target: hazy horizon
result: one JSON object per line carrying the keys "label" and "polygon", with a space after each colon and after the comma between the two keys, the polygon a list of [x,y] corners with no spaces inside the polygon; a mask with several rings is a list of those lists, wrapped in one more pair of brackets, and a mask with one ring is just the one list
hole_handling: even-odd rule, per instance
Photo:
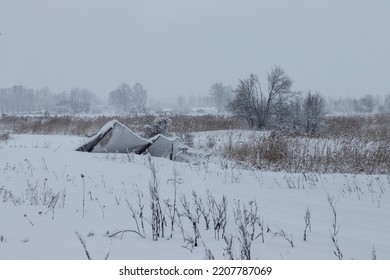
{"label": "hazy horizon", "polygon": [[0,88],[21,84],[33,88],[49,87],[54,91],[68,91],[74,87],[87,88],[104,98],[123,81],[132,84],[139,82],[147,88],[151,99],[174,98],[179,95],[206,95],[212,83],[219,82],[235,87],[239,80],[253,73],[263,78],[274,65],[280,65],[294,81],[294,89],[318,91],[325,96],[354,96],[386,94],[390,91],[390,81],[388,73],[390,62],[390,40],[388,34],[390,1],[318,1],[300,0],[296,1],[214,0],[125,1],[73,0],[24,0],[6,1],[0,0]]}

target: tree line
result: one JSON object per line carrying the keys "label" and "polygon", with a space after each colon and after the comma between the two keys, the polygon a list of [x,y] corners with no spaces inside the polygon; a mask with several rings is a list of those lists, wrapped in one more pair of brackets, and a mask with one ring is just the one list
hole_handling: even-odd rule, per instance
{"label": "tree line", "polygon": [[330,111],[336,113],[390,113],[390,92],[384,95],[377,95],[367,94],[363,96],[359,97],[346,97],[332,98],[328,98],[327,103]]}
{"label": "tree line", "polygon": [[132,87],[124,82],[115,89],[109,93],[108,103],[109,109],[105,104],[96,94],[89,90],[84,88],[74,88],[67,92],[54,93],[47,87],[35,90],[19,85],[8,88],[0,88],[0,110],[1,114],[46,113],[72,114],[87,113],[99,113],[103,111],[111,111],[121,113],[138,113],[146,111],[147,97],[147,90],[138,82]]}
{"label": "tree line", "polygon": [[73,88],[68,94],[67,92],[53,93],[50,89],[46,87],[36,90],[30,89],[20,85],[11,87],[0,89],[0,109],[2,114],[13,113],[28,113],[43,112],[48,113],[52,112],[61,113],[78,113],[89,112],[100,103],[98,97],[92,92],[86,89],[78,88]]}

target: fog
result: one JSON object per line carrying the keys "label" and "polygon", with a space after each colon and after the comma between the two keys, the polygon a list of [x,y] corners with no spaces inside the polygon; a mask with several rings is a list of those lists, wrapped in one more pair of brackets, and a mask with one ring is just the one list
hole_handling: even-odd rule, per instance
{"label": "fog", "polygon": [[239,78],[246,78],[251,72],[263,77],[273,66],[280,65],[293,80],[295,89],[305,91],[310,90],[317,91],[326,96],[361,96],[367,94],[387,94],[390,90],[389,68],[390,62],[390,39],[388,35],[390,4],[388,0],[366,1],[331,1],[225,0],[164,0],[120,0],[112,1],[90,0],[16,0],[10,1],[0,0],[0,89],[20,84],[32,88],[50,87],[54,91],[68,91],[74,87],[87,88],[106,100],[109,93],[123,82],[131,84],[140,83],[147,89],[150,98],[171,99],[179,95],[206,95],[213,83],[220,82],[235,87]]}

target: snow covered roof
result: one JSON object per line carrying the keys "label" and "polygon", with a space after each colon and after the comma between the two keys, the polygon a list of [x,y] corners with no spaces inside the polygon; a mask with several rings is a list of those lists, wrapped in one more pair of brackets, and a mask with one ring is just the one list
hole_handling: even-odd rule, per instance
{"label": "snow covered roof", "polygon": [[149,155],[157,157],[170,158],[171,160],[175,160],[176,155],[182,151],[187,148],[181,139],[176,137],[177,138],[169,138],[163,135],[159,134],[149,139],[152,143],[147,149],[145,152],[151,154]]}
{"label": "snow covered roof", "polygon": [[107,152],[130,153],[132,152],[137,153],[141,153],[144,151],[145,147],[152,144],[152,142],[141,137],[123,124],[116,120],[112,120],[106,124],[101,128],[99,132],[86,141],[83,145],[76,149],[76,151],[93,152]]}

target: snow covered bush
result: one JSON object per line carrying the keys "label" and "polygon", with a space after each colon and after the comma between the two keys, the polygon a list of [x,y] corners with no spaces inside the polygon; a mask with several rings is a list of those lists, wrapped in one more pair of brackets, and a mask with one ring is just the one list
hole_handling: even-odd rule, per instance
{"label": "snow covered bush", "polygon": [[5,141],[9,139],[10,137],[10,133],[8,131],[0,130],[0,141]]}
{"label": "snow covered bush", "polygon": [[313,135],[324,129],[325,123],[325,116],[326,110],[325,99],[318,93],[314,93],[308,92],[303,102],[303,116],[302,124],[304,127],[305,132],[309,135]]}
{"label": "snow covered bush", "polygon": [[147,126],[146,129],[148,136],[148,137],[152,137],[158,135],[158,134],[169,135],[170,132],[169,131],[171,128],[172,121],[169,117],[165,116],[158,116],[160,117],[156,117],[152,123],[151,126]]}

